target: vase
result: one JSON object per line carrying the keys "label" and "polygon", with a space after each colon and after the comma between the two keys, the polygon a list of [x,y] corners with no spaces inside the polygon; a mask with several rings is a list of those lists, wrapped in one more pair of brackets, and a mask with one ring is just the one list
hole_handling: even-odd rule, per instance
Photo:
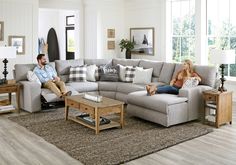
{"label": "vase", "polygon": [[126,59],[131,59],[131,51],[130,50],[126,50],[126,54],[125,52],[126,56]]}

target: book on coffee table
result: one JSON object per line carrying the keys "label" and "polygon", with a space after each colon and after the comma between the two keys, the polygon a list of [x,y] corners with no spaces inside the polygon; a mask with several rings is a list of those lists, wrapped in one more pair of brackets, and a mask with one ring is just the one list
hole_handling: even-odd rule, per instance
{"label": "book on coffee table", "polygon": [[[82,120],[87,123],[94,126],[95,124],[95,119],[91,118],[89,114],[87,114],[83,113],[83,114],[77,116],[76,118]],[[100,125],[109,124],[111,121],[110,120],[103,117],[100,117]]]}

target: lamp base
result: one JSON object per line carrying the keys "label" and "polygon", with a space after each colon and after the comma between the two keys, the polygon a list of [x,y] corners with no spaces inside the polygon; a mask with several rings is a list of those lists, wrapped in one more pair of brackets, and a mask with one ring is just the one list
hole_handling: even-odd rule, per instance
{"label": "lamp base", "polygon": [[2,72],[4,76],[5,81],[6,83],[8,71],[7,70],[7,66],[8,60],[6,59],[3,60],[4,66],[4,71]]}
{"label": "lamp base", "polygon": [[227,91],[228,90],[224,87],[224,83],[226,80],[224,77],[224,73],[225,65],[223,64],[220,65],[221,71],[221,76],[220,81],[221,79],[221,85],[218,89],[218,91],[223,92]]}
{"label": "lamp base", "polygon": [[218,91],[222,92],[226,92],[228,90],[226,88],[221,86],[221,87],[218,88]]}

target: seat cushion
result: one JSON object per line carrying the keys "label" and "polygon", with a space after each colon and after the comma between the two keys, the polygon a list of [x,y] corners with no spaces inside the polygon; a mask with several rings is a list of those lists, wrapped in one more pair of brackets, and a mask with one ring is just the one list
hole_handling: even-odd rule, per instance
{"label": "seat cushion", "polygon": [[[42,88],[41,90],[41,94],[47,102],[53,102],[62,101],[63,99],[58,97],[57,95],[50,90],[45,88]],[[79,93],[74,89],[70,86],[66,86],[66,88],[67,90],[72,92],[72,95],[78,95]]]}
{"label": "seat cushion", "polygon": [[123,82],[110,82],[106,81],[108,82],[104,81],[99,81],[98,84],[99,91],[112,91],[116,92],[117,90],[117,85]]}
{"label": "seat cushion", "polygon": [[145,90],[145,86],[144,84],[140,84],[126,83],[120,83],[117,85],[117,89],[116,91],[121,93],[128,94],[132,92],[141,91]]}
{"label": "seat cushion", "polygon": [[127,102],[130,104],[143,107],[149,109],[160,112],[166,114],[168,114],[168,106],[171,105],[182,103],[187,101],[187,98],[185,97],[178,97],[178,95],[164,94],[157,94],[153,96],[147,96],[147,92],[145,91],[137,91],[139,92],[135,92],[128,94]]}
{"label": "seat cushion", "polygon": [[70,86],[76,90],[76,91],[81,92],[86,92],[97,91],[98,89],[98,83],[96,82],[69,82],[71,83],[66,83],[67,86]]}

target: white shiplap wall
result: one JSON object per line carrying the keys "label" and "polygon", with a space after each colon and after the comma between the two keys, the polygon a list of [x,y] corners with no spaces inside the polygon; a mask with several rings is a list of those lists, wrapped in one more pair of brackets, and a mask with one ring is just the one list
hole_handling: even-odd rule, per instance
{"label": "white shiplap wall", "polygon": [[[38,21],[38,1],[34,0],[0,0],[0,21],[4,21],[4,41],[0,41],[0,46],[8,45],[8,36],[11,35],[16,35],[25,36],[25,55],[17,55],[17,59],[9,59],[8,68],[8,79],[13,78],[12,69],[13,71],[14,65],[15,63],[20,64],[31,63],[36,61],[35,59],[37,55],[37,41],[38,35],[37,37]],[[3,68],[3,64],[4,63],[0,62],[0,72],[2,72]],[[0,74],[1,78],[3,74]]]}

